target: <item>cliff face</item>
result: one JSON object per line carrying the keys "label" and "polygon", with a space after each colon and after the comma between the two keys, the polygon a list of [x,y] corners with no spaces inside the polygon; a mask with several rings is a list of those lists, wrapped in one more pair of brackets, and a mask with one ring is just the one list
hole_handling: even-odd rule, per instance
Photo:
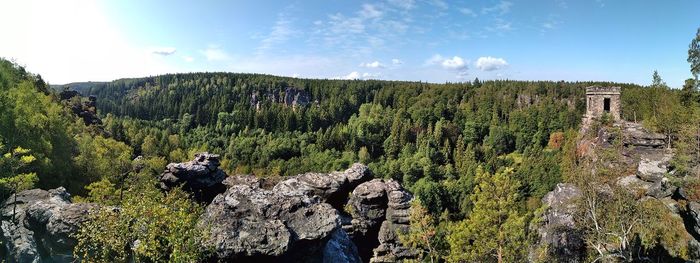
{"label": "cliff face", "polygon": [[[392,180],[372,179],[372,172],[363,164],[354,164],[345,171],[326,173],[308,173],[297,175],[267,187],[263,180],[250,175],[227,176],[219,167],[218,154],[200,153],[190,162],[169,164],[160,177],[160,187],[166,192],[176,186],[190,192],[197,201],[207,205],[198,225],[208,228],[211,234],[205,245],[214,252],[208,260],[214,262],[380,262],[393,262],[414,257],[414,252],[401,245],[396,232],[408,228],[408,210],[413,196]],[[70,195],[62,188],[48,191],[37,189],[20,192],[2,205],[1,240],[9,262],[73,262],[72,253],[77,241],[73,238],[82,223],[89,219],[90,212],[100,207],[95,204],[82,203],[74,204],[70,202]]]}
{"label": "cliff face", "polygon": [[[657,211],[684,225],[685,229],[678,233],[669,233],[669,235],[690,237],[686,248],[690,251],[687,256],[694,260],[700,259],[700,255],[693,254],[700,246],[700,205],[699,201],[688,198],[682,182],[688,178],[675,177],[671,162],[674,150],[666,148],[667,142],[665,136],[647,131],[639,123],[619,122],[611,126],[602,127],[595,131],[590,130],[592,126],[582,128],[577,153],[581,159],[588,158],[596,162],[604,162],[601,167],[621,172],[609,181],[603,183],[595,182],[594,191],[606,195],[614,194],[612,188],[619,187],[628,192],[639,202],[658,201],[666,207],[665,211]],[[538,236],[530,252],[530,261],[536,261],[544,255],[550,259],[559,262],[586,262],[587,249],[593,249],[585,243],[582,231],[583,227],[577,224],[576,216],[582,216],[581,210],[585,211],[581,186],[570,183],[561,183],[542,199],[543,211],[530,227]],[[602,152],[613,147],[620,147],[619,155],[613,157],[614,161],[600,161]],[[679,259],[671,252],[679,249],[662,246],[656,250],[666,260]],[[583,167],[594,173],[597,166]],[[620,144],[614,145],[617,139]]]}

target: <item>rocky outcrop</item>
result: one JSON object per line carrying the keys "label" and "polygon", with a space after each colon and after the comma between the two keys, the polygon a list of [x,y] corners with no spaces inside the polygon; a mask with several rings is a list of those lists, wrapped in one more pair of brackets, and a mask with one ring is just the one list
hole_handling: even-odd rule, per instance
{"label": "rocky outcrop", "polygon": [[193,194],[194,198],[201,202],[209,203],[217,195],[224,192],[227,189],[223,183],[227,176],[225,172],[219,168],[219,155],[204,152],[195,154],[195,159],[191,161],[183,163],[172,163],[168,164],[165,170],[161,175],[159,180],[161,189],[168,191],[174,187],[181,186],[185,190]]}
{"label": "rocky outcrop", "polygon": [[311,101],[311,97],[309,93],[305,90],[293,87],[286,87],[285,92],[284,101],[285,105],[293,108],[302,107],[308,105]]}
{"label": "rocky outcrop", "polygon": [[361,184],[354,189],[347,205],[350,209],[349,213],[352,218],[349,225],[345,228],[357,245],[361,255],[365,258],[371,257],[373,248],[379,246],[378,234],[382,223],[386,217],[386,212],[388,205],[388,201],[385,182],[380,179],[375,179]]}
{"label": "rocky outcrop", "polygon": [[650,182],[660,182],[669,171],[669,163],[673,156],[674,155],[661,151],[645,151],[640,154],[640,159],[637,170],[636,175],[641,179]]}
{"label": "rocky outcrop", "polygon": [[69,195],[63,187],[47,191],[39,189],[27,190],[11,196],[3,205],[1,209],[2,217],[2,243],[9,260],[15,262],[74,262],[72,251],[77,242],[73,236],[78,230],[80,225],[88,219],[89,212],[95,209],[97,205],[86,203],[71,203]]}
{"label": "rocky outcrop", "polygon": [[666,137],[661,134],[651,132],[643,128],[641,124],[632,122],[623,122],[621,125],[622,131],[624,135],[623,142],[626,146],[638,147],[651,148],[663,148],[666,144]]}
{"label": "rocky outcrop", "polygon": [[[221,187],[226,190],[213,197],[198,222],[198,226],[210,233],[204,243],[206,249],[212,252],[208,262],[346,262],[351,263],[370,262],[394,262],[415,257],[416,253],[400,244],[397,234],[408,229],[408,213],[412,196],[393,180],[371,179],[371,172],[365,165],[357,164],[342,172],[300,174],[269,187],[267,180],[248,175],[227,176],[219,169],[218,156],[201,152],[193,161],[170,165],[161,176],[161,187],[166,191],[179,186],[193,193],[192,197],[206,203],[205,191],[215,191]],[[62,188],[47,191],[38,189],[24,191],[12,196],[1,206],[2,220],[2,243],[6,257],[10,262],[74,262],[72,251],[77,242],[73,237],[82,223],[89,219],[89,213],[98,209],[97,205],[86,203],[71,203],[69,194]],[[352,207],[351,214],[344,211],[344,207]],[[362,257],[358,246],[362,247],[366,254]]]}
{"label": "rocky outcrop", "polygon": [[328,174],[312,173],[302,174],[280,182],[269,190],[261,188],[260,182],[248,176],[238,176],[226,179],[224,183],[228,186],[226,192],[217,196],[207,207],[201,221],[202,225],[210,228],[212,235],[208,243],[215,251],[214,261],[274,262],[282,261],[295,262],[361,262],[357,249],[346,232],[342,229],[339,212],[331,203],[341,202],[342,195],[346,197],[352,184],[368,179],[369,173],[365,166],[356,164],[345,172],[336,172]]}
{"label": "rocky outcrop", "polygon": [[373,251],[373,256],[369,262],[397,262],[417,257],[416,252],[402,245],[398,238],[398,234],[407,232],[409,227],[409,217],[410,203],[413,196],[402,188],[398,182],[391,180],[385,183],[388,199],[388,203],[386,213],[386,220],[381,225],[378,236],[379,245]]}
{"label": "rocky outcrop", "polygon": [[279,89],[274,90],[261,94],[257,91],[251,94],[249,104],[259,110],[260,110],[262,104],[266,101],[282,104],[293,109],[296,109],[300,107],[304,107],[312,103],[311,98],[312,100],[311,94],[307,91],[301,88],[293,87],[287,87],[283,90]]}
{"label": "rocky outcrop", "polygon": [[[97,115],[96,108],[96,104],[97,98],[94,96],[89,96],[87,100],[83,100],[79,93],[77,91],[69,90],[64,90],[59,93],[59,98],[67,103],[72,112],[76,115],[83,119],[84,123],[87,125],[101,125],[102,123],[101,119]],[[77,101],[72,99],[78,97]]]}
{"label": "rocky outcrop", "polygon": [[548,258],[556,262],[583,262],[585,255],[585,246],[582,236],[576,228],[574,217],[575,215],[576,205],[575,201],[581,196],[581,191],[574,185],[560,183],[541,200],[546,209],[539,219],[537,224],[533,226],[535,231],[539,234],[539,238],[530,252],[530,261],[537,261],[538,257],[544,255]]}
{"label": "rocky outcrop", "polygon": [[210,228],[213,234],[208,243],[215,249],[214,261],[275,262],[370,262],[392,262],[413,257],[416,253],[400,245],[397,235],[398,231],[404,231],[408,226],[408,212],[412,196],[393,180],[371,179],[371,172],[365,165],[355,164],[343,172],[319,173],[305,173],[286,179],[269,188],[263,188],[260,180],[250,176],[236,176],[227,178],[224,183],[228,188],[225,193],[218,195],[206,209],[201,221],[202,225]]}

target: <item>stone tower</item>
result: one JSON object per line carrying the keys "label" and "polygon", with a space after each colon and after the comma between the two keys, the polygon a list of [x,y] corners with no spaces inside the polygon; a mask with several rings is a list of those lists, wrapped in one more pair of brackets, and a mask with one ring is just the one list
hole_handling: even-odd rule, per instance
{"label": "stone tower", "polygon": [[586,114],[586,118],[593,119],[598,119],[605,113],[609,113],[615,122],[620,121],[621,117],[620,110],[621,112],[620,87],[611,87],[591,86],[586,88],[586,97],[587,103]]}

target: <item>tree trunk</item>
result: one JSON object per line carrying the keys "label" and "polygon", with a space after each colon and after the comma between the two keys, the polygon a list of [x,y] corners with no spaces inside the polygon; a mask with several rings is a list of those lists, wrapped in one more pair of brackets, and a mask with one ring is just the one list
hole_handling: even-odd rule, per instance
{"label": "tree trunk", "polygon": [[503,257],[502,252],[503,254],[502,247],[500,244],[498,247],[497,258],[498,256],[498,263],[503,263]]}

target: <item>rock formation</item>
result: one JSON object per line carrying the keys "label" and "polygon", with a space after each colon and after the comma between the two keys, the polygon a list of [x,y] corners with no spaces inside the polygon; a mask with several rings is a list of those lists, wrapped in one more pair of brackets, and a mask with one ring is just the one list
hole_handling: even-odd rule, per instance
{"label": "rock formation", "polygon": [[543,254],[552,260],[559,262],[583,262],[585,255],[585,245],[581,235],[577,231],[574,219],[576,207],[575,200],[581,196],[581,191],[573,185],[560,183],[550,192],[543,198],[542,202],[546,209],[537,224],[532,226],[539,236],[534,249],[530,251],[530,257],[531,261],[538,261],[537,258]]}
{"label": "rock formation", "polygon": [[398,238],[398,233],[403,232],[407,232],[409,227],[409,215],[410,203],[413,196],[402,188],[398,182],[391,180],[386,183],[386,187],[388,202],[386,213],[386,220],[381,225],[378,237],[379,245],[373,251],[373,257],[369,262],[396,262],[417,257],[416,252],[402,245]]}
{"label": "rock formation", "polygon": [[[59,93],[59,98],[69,104],[71,111],[76,115],[83,119],[84,123],[87,125],[101,125],[102,123],[101,119],[97,116],[96,107],[96,102],[97,98],[94,96],[89,96],[87,101],[83,101],[81,96],[77,91],[69,90],[64,90]],[[79,99],[76,101],[71,101],[75,96]]]}
{"label": "rock formation", "polygon": [[[256,110],[260,110],[261,104],[267,101],[274,103],[282,104],[295,110],[299,107],[304,107],[312,103],[311,99],[311,94],[307,91],[301,88],[293,87],[287,87],[283,90],[279,89],[274,90],[261,94],[257,91],[251,94],[249,102],[251,106],[256,108]],[[316,103],[319,101],[315,101]]]}
{"label": "rock formation", "polygon": [[[166,191],[178,186],[192,193],[192,197],[208,205],[197,224],[212,233],[204,243],[214,253],[206,260],[214,262],[346,262],[350,263],[371,262],[393,262],[414,257],[415,253],[400,244],[396,233],[408,229],[408,213],[412,196],[393,180],[371,179],[372,173],[365,165],[357,164],[342,172],[300,174],[266,187],[266,181],[251,175],[227,176],[219,167],[218,154],[198,153],[193,161],[182,163],[170,163],[160,178],[160,187]],[[0,208],[3,252],[11,262],[74,262],[72,251],[77,242],[73,237],[82,223],[89,219],[89,213],[98,209],[98,205],[86,203],[71,203],[69,194],[62,187],[48,191],[37,189],[24,191],[10,197]],[[351,212],[343,211],[348,207],[352,207]]]}
{"label": "rock formation", "polygon": [[[223,182],[228,188],[224,193],[217,196],[207,207],[200,223],[210,228],[213,234],[208,244],[215,248],[215,261],[250,261],[275,262],[279,261],[318,262],[362,262],[355,244],[341,224],[341,213],[337,208],[346,203],[349,192],[371,178],[371,173],[365,165],[355,164],[344,172],[320,173],[306,173],[289,178],[278,183],[270,189],[264,189],[259,179],[249,176],[231,176]],[[377,218],[378,224],[385,219],[382,211],[381,218]],[[383,199],[383,206],[387,207],[387,200]]]}
{"label": "rock formation", "polygon": [[408,212],[412,196],[393,180],[370,179],[372,174],[364,164],[354,164],[344,172],[318,173],[305,173],[281,181],[269,189],[265,189],[257,178],[249,176],[231,176],[223,182],[228,188],[225,193],[218,195],[206,209],[201,222],[211,228],[213,235],[209,244],[215,248],[214,261],[251,261],[274,262],[280,261],[319,262],[393,262],[414,257],[416,253],[400,245],[396,231],[404,231],[408,226]]}
{"label": "rock formation", "polygon": [[[672,183],[669,176],[674,174],[670,162],[674,154],[666,148],[667,144],[665,136],[647,131],[639,124],[620,121],[609,127],[601,127],[591,139],[587,132],[579,144],[577,153],[581,156],[587,156],[594,160],[598,159],[595,150],[613,147],[615,141],[622,142],[619,158],[603,165],[623,172],[613,183],[629,191],[641,202],[651,199],[657,199],[667,207],[671,216],[685,222],[686,231],[696,239],[690,242],[692,249],[700,248],[700,211],[700,204],[688,199],[684,190]],[[558,184],[555,189],[543,197],[542,204],[546,209],[530,228],[537,233],[539,237],[530,251],[530,261],[536,261],[545,255],[551,260],[563,262],[581,262],[585,261],[586,246],[578,230],[573,212],[578,209],[576,200],[581,196],[581,191],[573,184]],[[612,190],[609,184],[602,184],[597,190],[604,192]],[[660,252],[669,261],[674,256]],[[659,251],[672,251],[660,246]],[[681,177],[674,180],[683,180]],[[587,130],[582,127],[582,132]],[[675,233],[682,235],[686,233]]]}
{"label": "rock formation", "polygon": [[197,201],[208,203],[217,195],[224,192],[226,188],[222,182],[227,178],[226,174],[223,170],[219,169],[219,155],[204,152],[195,154],[195,159],[191,161],[183,163],[172,163],[168,164],[165,170],[160,177],[160,188],[167,191],[174,187],[182,186],[184,190],[191,192]]}
{"label": "rock formation", "polygon": [[13,262],[74,262],[72,251],[77,242],[72,236],[77,232],[80,225],[88,219],[88,213],[96,208],[96,205],[87,203],[71,203],[69,195],[63,187],[47,191],[39,189],[26,190],[12,196],[1,206],[2,219],[1,224],[2,234],[1,238],[6,258]]}

